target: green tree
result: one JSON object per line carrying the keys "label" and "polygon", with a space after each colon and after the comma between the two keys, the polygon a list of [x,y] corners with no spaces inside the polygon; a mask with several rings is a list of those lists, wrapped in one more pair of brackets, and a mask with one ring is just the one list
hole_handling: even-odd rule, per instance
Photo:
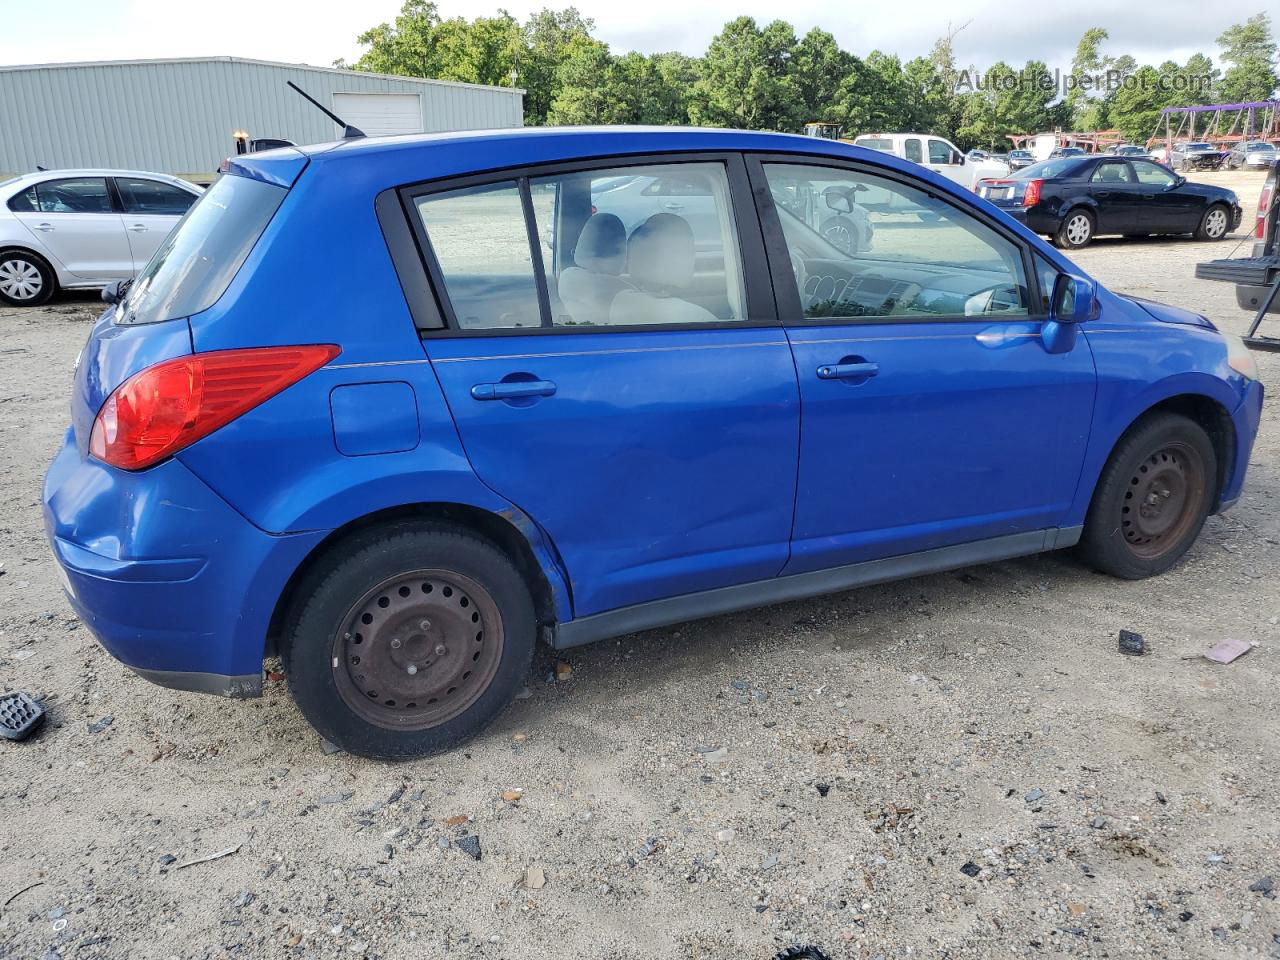
{"label": "green tree", "polygon": [[1105,114],[1092,110],[1094,100],[1086,86],[1097,75],[1103,72],[1112,60],[1101,53],[1101,46],[1109,37],[1108,31],[1098,26],[1085,31],[1079,42],[1072,63],[1071,77],[1072,85],[1065,95],[1065,102],[1074,128],[1080,130],[1098,129],[1096,124]]}
{"label": "green tree", "polygon": [[828,32],[813,27],[795,46],[791,55],[789,68],[792,88],[795,92],[801,122],[819,121],[824,122],[845,123],[848,118],[843,96],[847,81],[856,67],[856,58],[840,48],[834,37]]}
{"label": "green tree", "polygon": [[1277,48],[1271,33],[1270,19],[1266,13],[1258,13],[1241,24],[1236,24],[1224,31],[1217,41],[1222,48],[1222,60],[1231,65],[1224,73],[1219,89],[1220,102],[1253,102],[1271,99],[1280,83],[1275,64]]}
{"label": "green tree", "polygon": [[711,42],[700,64],[689,109],[691,122],[700,125],[761,129],[794,130],[803,122],[788,64],[796,41],[793,27],[777,19],[761,30],[752,17],[743,16],[730,21]]}

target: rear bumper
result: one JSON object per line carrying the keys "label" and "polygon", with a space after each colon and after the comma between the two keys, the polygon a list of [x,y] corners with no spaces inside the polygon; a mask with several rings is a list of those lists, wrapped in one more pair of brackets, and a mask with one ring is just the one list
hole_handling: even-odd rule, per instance
{"label": "rear bumper", "polygon": [[259,695],[266,635],[277,601],[294,570],[325,534],[321,531],[273,537],[252,525],[176,460],[133,474],[79,455],[70,433],[46,475],[43,500],[47,533],[62,576],[64,589],[74,610],[107,651],[132,670],[161,685],[229,696]]}

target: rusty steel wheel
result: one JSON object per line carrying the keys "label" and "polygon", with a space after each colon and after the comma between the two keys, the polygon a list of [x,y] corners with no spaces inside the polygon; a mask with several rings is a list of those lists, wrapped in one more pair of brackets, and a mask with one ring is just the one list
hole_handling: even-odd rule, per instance
{"label": "rusty steel wheel", "polygon": [[428,569],[392,577],[375,586],[353,605],[334,640],[332,663],[337,687],[346,705],[369,722],[387,729],[420,730],[444,724],[469,708],[491,682],[501,660],[504,630],[498,609],[489,593],[477,582],[454,571]]}
{"label": "rusty steel wheel", "polygon": [[1096,569],[1126,579],[1140,579],[1167,571],[1185,554],[1198,535],[1215,500],[1219,475],[1217,452],[1204,427],[1194,419],[1171,411],[1156,411],[1138,420],[1117,442],[1098,479],[1079,541],[1079,554]]}
{"label": "rusty steel wheel", "polygon": [[1173,545],[1179,543],[1196,521],[1199,507],[1204,497],[1206,482],[1205,466],[1196,450],[1186,443],[1173,442],[1154,452],[1133,471],[1121,510],[1120,525],[1123,536],[1135,554],[1146,559],[1158,557]]}
{"label": "rusty steel wheel", "polygon": [[492,541],[472,530],[438,521],[409,519],[372,526],[333,544],[300,581],[280,647],[290,690],[299,708],[324,739],[352,753],[379,759],[405,760],[449,750],[477,735],[510,704],[528,675],[538,626],[531,590],[511,556]]}

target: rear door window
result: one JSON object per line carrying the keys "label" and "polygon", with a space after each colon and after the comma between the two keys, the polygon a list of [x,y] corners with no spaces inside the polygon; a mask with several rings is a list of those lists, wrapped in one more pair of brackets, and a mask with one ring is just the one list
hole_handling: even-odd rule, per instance
{"label": "rear door window", "polygon": [[140,215],[172,215],[181,216],[190,208],[197,198],[194,194],[173,185],[149,179],[139,178],[117,177],[116,182],[126,213]]}
{"label": "rear door window", "polygon": [[285,197],[286,188],[236,175],[225,175],[199,197],[137,277],[117,310],[117,323],[132,324],[159,322],[193,315],[211,307],[225,291]]}
{"label": "rear door window", "polygon": [[108,188],[106,178],[69,178],[46,181],[35,185],[10,200],[9,207],[15,212],[34,212],[50,214],[65,213],[114,213],[114,207]]}
{"label": "rear door window", "polygon": [[920,140],[916,138],[910,138],[905,141],[905,158],[910,161],[918,163],[922,163],[922,148]]}
{"label": "rear door window", "polygon": [[439,267],[458,326],[463,329],[538,327],[542,325],[536,279],[520,189],[515,180],[422,196],[414,201]]}

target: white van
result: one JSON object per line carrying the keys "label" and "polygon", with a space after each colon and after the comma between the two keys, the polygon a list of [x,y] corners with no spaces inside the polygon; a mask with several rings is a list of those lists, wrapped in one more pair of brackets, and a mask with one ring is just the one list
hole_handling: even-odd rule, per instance
{"label": "white van", "polygon": [[1011,169],[1008,164],[996,160],[967,161],[965,155],[949,141],[939,136],[914,133],[877,133],[858,136],[854,141],[854,145],[892,154],[900,158],[917,163],[971,190],[982,179],[999,179],[1009,176]]}

